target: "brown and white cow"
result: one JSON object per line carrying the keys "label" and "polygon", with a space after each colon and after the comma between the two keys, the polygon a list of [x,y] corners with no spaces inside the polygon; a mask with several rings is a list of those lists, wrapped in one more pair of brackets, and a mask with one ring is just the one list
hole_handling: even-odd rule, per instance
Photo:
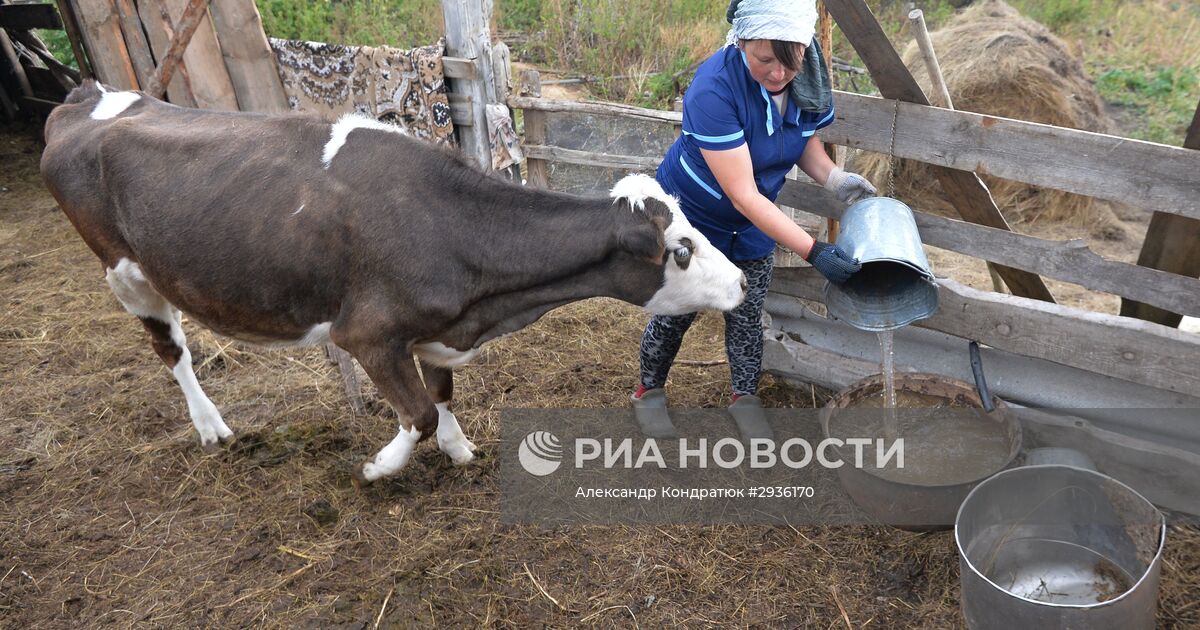
{"label": "brown and white cow", "polygon": [[[687,222],[676,204],[650,177],[630,175],[613,187],[611,199],[579,197],[521,187],[487,176],[456,155],[409,137],[398,127],[350,115],[332,124],[310,116],[215,112],[177,107],[136,92],[113,91],[88,81],[52,112],[45,129],[47,145],[40,166],[47,185],[78,232],[105,266],[107,283],[125,308],[144,323],[154,348],[180,384],[202,446],[211,447],[234,436],[197,382],[180,322],[181,313],[219,333],[245,341],[282,346],[335,343],[355,356],[400,417],[398,436],[361,467],[356,479],[369,481],[400,472],[416,442],[436,432],[438,447],[458,464],[472,460],[474,448],[449,410],[453,368],[466,363],[484,342],[525,327],[556,306],[595,296],[611,296],[665,315],[734,307],[744,299],[745,280],[740,271]],[[424,385],[412,358],[420,358]]]}

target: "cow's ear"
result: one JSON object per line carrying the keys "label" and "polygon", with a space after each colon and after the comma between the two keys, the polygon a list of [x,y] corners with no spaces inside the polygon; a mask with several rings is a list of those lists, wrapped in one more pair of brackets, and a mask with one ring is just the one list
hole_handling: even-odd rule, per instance
{"label": "cow's ear", "polygon": [[666,221],[658,216],[649,220],[630,227],[621,233],[620,240],[622,249],[639,258],[658,264],[664,264],[666,254],[665,247],[664,232],[666,225]]}

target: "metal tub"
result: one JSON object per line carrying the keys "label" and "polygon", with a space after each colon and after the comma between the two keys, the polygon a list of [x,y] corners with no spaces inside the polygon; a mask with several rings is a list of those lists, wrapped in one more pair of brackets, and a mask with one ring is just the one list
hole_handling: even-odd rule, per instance
{"label": "metal tub", "polygon": [[1163,515],[1143,497],[1126,485],[1092,469],[1058,464],[1025,466],[1004,471],[977,485],[960,507],[954,532],[960,556],[962,609],[968,626],[974,630],[1028,628],[1140,630],[1154,628],[1157,594],[1166,529]]}

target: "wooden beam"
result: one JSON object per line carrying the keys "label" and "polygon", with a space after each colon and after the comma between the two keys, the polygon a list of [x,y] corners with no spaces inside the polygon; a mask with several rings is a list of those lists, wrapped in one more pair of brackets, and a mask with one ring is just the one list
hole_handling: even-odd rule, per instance
{"label": "wooden beam", "polygon": [[0,27],[15,30],[46,29],[63,29],[63,24],[53,4],[41,3],[35,4],[0,4]]}
{"label": "wooden beam", "polygon": [[444,56],[442,60],[443,62],[443,73],[446,78],[462,79],[467,80],[475,80],[479,78],[478,69],[472,60],[463,58]]}
{"label": "wooden beam", "polygon": [[170,81],[179,63],[193,36],[199,28],[206,14],[209,0],[189,0],[182,15],[176,25],[175,34],[171,37],[171,41],[166,53],[159,61],[154,75],[144,90],[154,98],[163,98],[165,87]]}
{"label": "wooden beam", "polygon": [[[880,90],[886,98],[925,105],[930,103],[892,46],[864,0],[826,0],[827,8],[837,21],[843,32],[863,60]],[[1010,229],[987,188],[977,175],[936,166],[932,169],[939,180],[948,199],[966,220],[1001,229]],[[1014,294],[1046,301],[1053,302],[1053,297],[1041,279],[1033,274],[1015,269],[1003,267],[996,269]]]}
{"label": "wooden beam", "polygon": [[[901,102],[897,113],[894,101],[835,90],[837,120],[819,133],[823,141],[886,154],[890,149],[892,119],[896,117],[895,156],[966,171],[975,171],[1029,184],[1098,197],[1150,209],[1200,218],[1200,153],[1180,148],[1114,136]],[[605,103],[567,101],[514,96],[508,102],[515,108],[628,117],[679,125],[682,119],[681,113]]]}
{"label": "wooden beam", "polygon": [[69,0],[56,0],[64,24],[64,28],[74,56],[76,60],[82,79],[94,78],[94,74],[87,58],[77,16]]}
{"label": "wooden beam", "polygon": [[[913,211],[923,243],[1045,276],[1081,285],[1089,289],[1139,299],[1161,307],[1175,309],[1188,315],[1200,316],[1200,280],[1175,274],[1102,258],[1090,249],[1084,240],[1054,241],[947,218],[919,211]],[[820,186],[807,182],[787,181],[776,202],[828,218],[839,218],[846,207]]]}
{"label": "wooden beam", "polygon": [[[166,55],[175,31],[174,23],[163,0],[137,0],[138,13],[149,41],[155,60],[161,60]],[[174,78],[167,85],[167,96],[169,101],[174,104],[187,107],[197,107],[197,102],[193,94],[186,59],[179,64]]]}
{"label": "wooden beam", "polygon": [[[1154,212],[1138,260],[1139,265],[1192,277],[1200,277],[1200,220],[1159,212]],[[1182,313],[1168,311],[1147,303],[1122,299],[1121,314],[1177,328],[1182,319]],[[1195,155],[1200,159],[1200,106],[1198,106],[1184,141],[1184,148],[1196,151]]]}
{"label": "wooden beam", "polygon": [[1180,148],[1115,136],[972,113],[901,103],[897,113],[894,102],[875,97],[836,92],[837,120],[819,132],[823,140],[864,150],[885,153],[891,149],[891,127],[894,116],[896,121],[895,156],[1128,204],[1200,219],[1200,153]]}
{"label": "wooden beam", "polygon": [[138,87],[137,77],[128,53],[121,30],[118,17],[109,0],[70,0],[76,10],[76,14],[82,33],[82,37],[97,78],[105,84],[123,90],[132,90]]}
{"label": "wooden beam", "polygon": [[263,29],[261,17],[253,0],[212,0],[210,10],[226,68],[235,92],[239,108],[243,111],[278,113],[288,111],[287,99],[280,77],[275,58]]}
{"label": "wooden beam", "polygon": [[[939,281],[939,309],[933,317],[912,324],[918,327],[940,331],[1024,356],[1033,357],[1164,390],[1192,395],[1200,391],[1200,337],[1156,324],[1052,304],[1041,301],[977,290],[948,279]],[[773,292],[805,299],[823,301],[824,278],[810,268],[780,268],[775,271],[771,288]]]}
{"label": "wooden beam", "polygon": [[[523,148],[526,158],[526,181],[529,186],[545,189],[549,187],[548,168],[545,158],[531,153],[530,149],[544,145],[547,139],[546,122],[546,114],[543,110],[527,109],[524,113],[524,143]],[[526,70],[521,73],[519,90],[523,97],[510,97],[510,106],[519,107],[511,104],[515,99],[526,98],[536,101],[540,99],[541,91],[540,74],[534,70]]]}
{"label": "wooden beam", "polygon": [[[643,157],[609,154],[595,152],[575,150],[552,146],[527,144],[522,146],[527,158],[535,160],[625,170],[655,170],[661,161],[661,157]],[[528,131],[528,117],[526,123]]]}
{"label": "wooden beam", "polygon": [[[234,87],[227,71],[211,20],[206,10],[208,3],[204,0],[145,0],[151,4],[160,5],[163,18],[159,19],[174,33],[170,37],[172,44],[167,44],[161,51],[156,45],[157,63],[161,72],[165,63],[171,58],[173,43],[178,39],[183,45],[181,55],[175,62],[179,67],[186,66],[188,83],[197,106],[202,108],[229,111],[238,111],[238,105]],[[187,30],[193,31],[191,37],[179,39]],[[169,85],[169,81],[164,81],[159,85]],[[180,16],[176,21],[172,15]]]}
{"label": "wooden beam", "polygon": [[120,27],[123,34],[129,55],[140,86],[144,88],[149,85],[155,75],[155,64],[149,44],[145,37],[140,19],[132,0],[114,0],[114,6],[118,14]]}

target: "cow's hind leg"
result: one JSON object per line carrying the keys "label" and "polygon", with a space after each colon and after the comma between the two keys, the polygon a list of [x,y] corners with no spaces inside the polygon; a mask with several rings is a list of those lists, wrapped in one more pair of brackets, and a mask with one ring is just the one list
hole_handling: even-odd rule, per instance
{"label": "cow's hind leg", "polygon": [[455,416],[449,408],[453,392],[453,371],[448,368],[436,366],[421,359],[420,364],[426,387],[438,411],[437,440],[439,449],[451,458],[454,463],[460,465],[466,464],[473,460],[476,447],[463,433]]}
{"label": "cow's hind leg", "polygon": [[335,343],[347,349],[358,360],[372,380],[397,413],[399,420],[398,435],[355,473],[356,484],[366,484],[383,477],[395,475],[406,465],[413,449],[418,441],[433,434],[438,426],[439,413],[423,385],[413,356],[407,344],[366,342],[361,344],[339,342],[335,333]]}
{"label": "cow's hind leg", "polygon": [[170,304],[152,287],[143,274],[139,264],[123,257],[116,266],[107,270],[106,279],[113,292],[129,313],[138,317],[149,332],[154,350],[172,371],[185,396],[192,421],[200,439],[201,446],[210,449],[233,438],[233,433],[224,423],[218,410],[202,390],[193,371],[190,354],[180,322],[181,312]]}

